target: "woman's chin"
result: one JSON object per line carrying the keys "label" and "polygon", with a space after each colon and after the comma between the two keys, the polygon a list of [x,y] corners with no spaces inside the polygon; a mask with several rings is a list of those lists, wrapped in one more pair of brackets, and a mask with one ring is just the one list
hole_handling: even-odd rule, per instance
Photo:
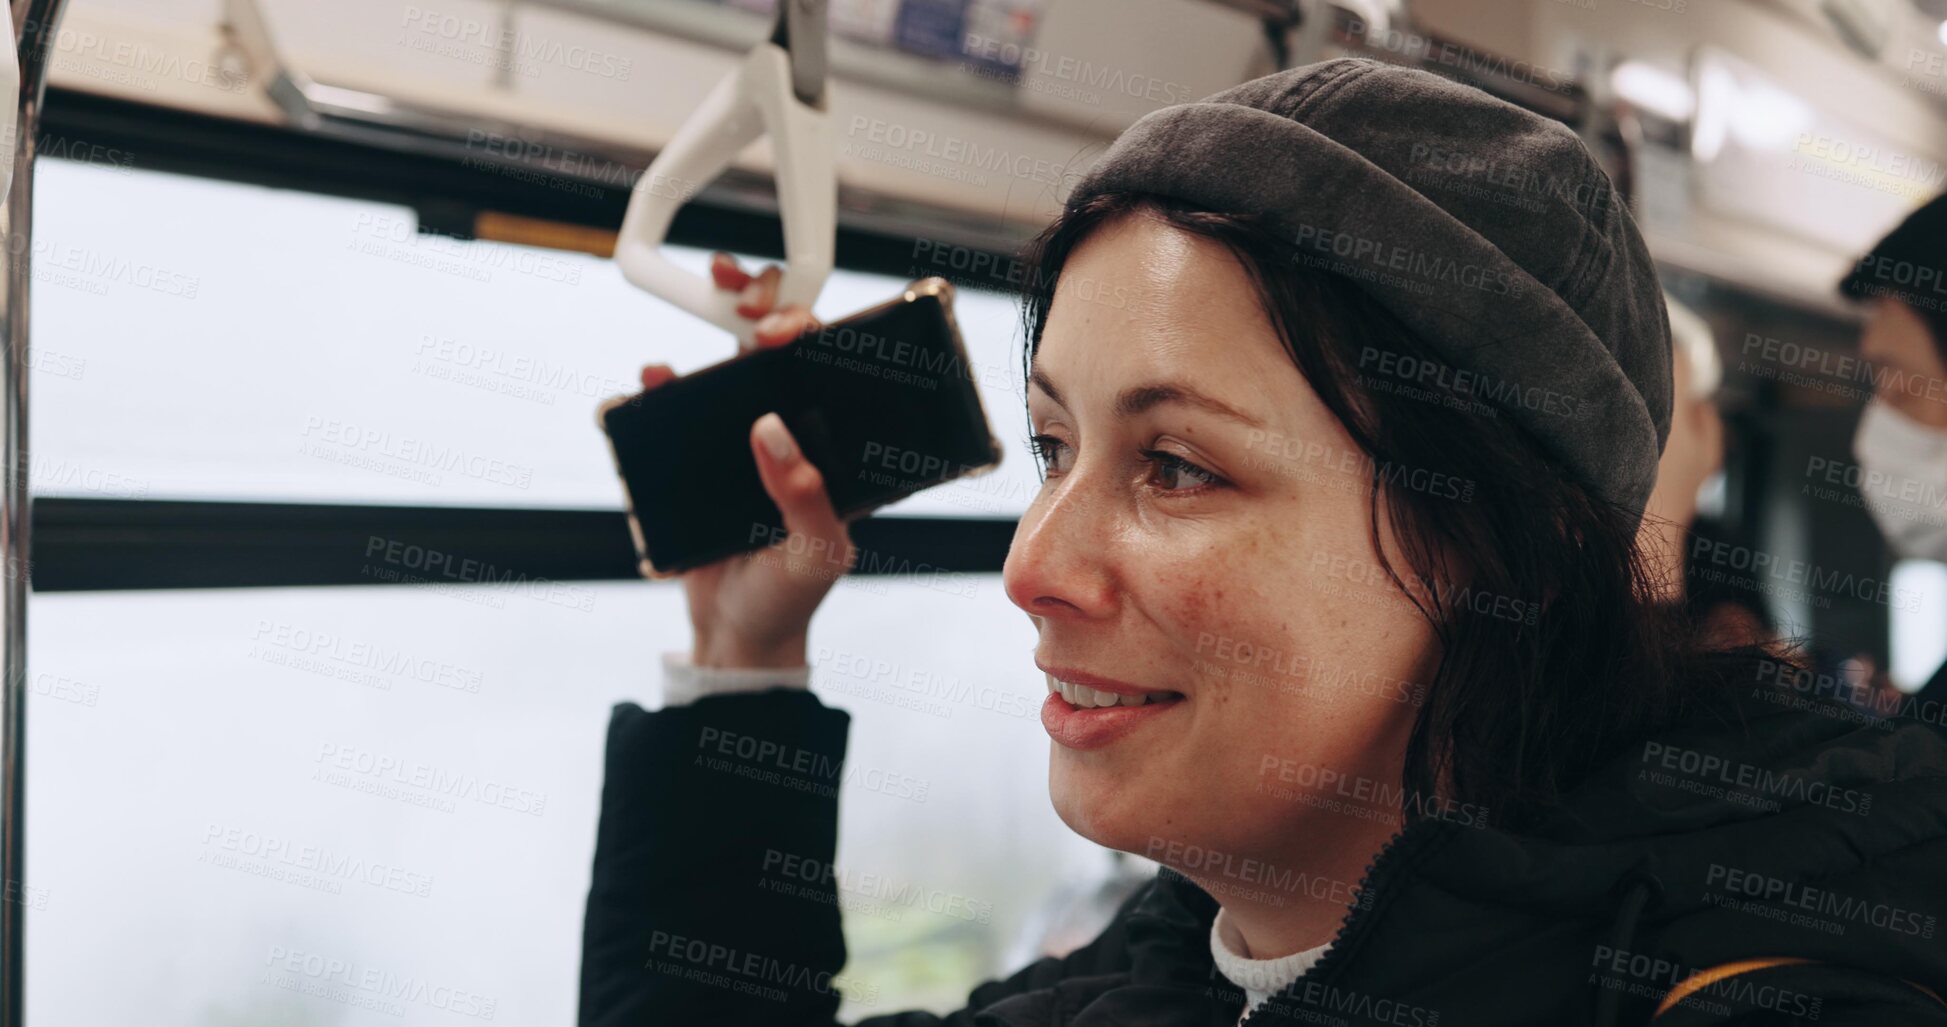
{"label": "woman's chin", "polygon": [[1167,813],[1155,804],[1138,801],[1145,791],[1126,780],[1118,781],[1094,768],[1073,766],[1056,753],[1050,769],[1050,798],[1057,816],[1075,833],[1104,847],[1140,854],[1156,833],[1156,824],[1168,822]]}

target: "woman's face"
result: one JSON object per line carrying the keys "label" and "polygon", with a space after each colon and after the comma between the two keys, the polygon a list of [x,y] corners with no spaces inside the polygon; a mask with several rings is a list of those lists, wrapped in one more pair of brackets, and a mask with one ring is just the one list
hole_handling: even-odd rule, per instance
{"label": "woman's face", "polygon": [[1061,276],[1032,372],[1027,401],[1035,433],[1045,437],[1047,478],[1018,527],[1004,569],[1005,590],[1039,630],[1035,663],[1053,677],[1116,689],[1115,708],[1087,709],[1051,693],[1042,715],[1053,742],[1050,787],[1055,810],[1070,827],[1100,844],[1154,858],[1195,878],[1207,878],[1211,860],[1299,860],[1310,846],[1330,848],[1336,827],[1370,831],[1377,810],[1396,806],[1405,739],[1436,658],[1432,629],[1380,571],[1369,531],[1368,460],[1303,379],[1262,311],[1246,271],[1223,245],[1141,215],[1102,226],[1070,256]]}

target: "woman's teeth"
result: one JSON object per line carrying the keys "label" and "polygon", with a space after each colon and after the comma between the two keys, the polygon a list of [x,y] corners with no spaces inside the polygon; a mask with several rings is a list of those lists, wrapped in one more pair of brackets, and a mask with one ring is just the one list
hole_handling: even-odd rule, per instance
{"label": "woman's teeth", "polygon": [[1159,701],[1166,693],[1147,693],[1139,695],[1125,695],[1096,689],[1086,686],[1055,680],[1054,684],[1065,701],[1079,708],[1098,708],[1114,706],[1136,706]]}

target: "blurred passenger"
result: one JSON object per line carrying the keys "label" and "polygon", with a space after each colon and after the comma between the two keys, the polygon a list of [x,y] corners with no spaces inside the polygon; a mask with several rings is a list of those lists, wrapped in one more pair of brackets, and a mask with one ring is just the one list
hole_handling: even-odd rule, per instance
{"label": "blurred passenger", "polygon": [[1700,488],[1724,465],[1724,427],[1713,397],[1722,377],[1722,366],[1710,328],[1703,318],[1666,293],[1671,333],[1672,408],[1668,438],[1658,464],[1657,478],[1646,508],[1638,539],[1659,594],[1668,602],[1683,602],[1692,523],[1696,520]]}
{"label": "blurred passenger", "polygon": [[[1860,420],[1852,448],[1860,469],[1860,488],[1864,503],[1896,556],[1947,562],[1947,194],[1942,194],[1916,211],[1866,253],[1840,285],[1841,293],[1868,305],[1860,344],[1862,358],[1873,368],[1875,390]],[[1940,668],[1916,697],[1921,704],[1947,703],[1947,666]],[[1940,629],[1947,632],[1947,616],[1940,616]]]}

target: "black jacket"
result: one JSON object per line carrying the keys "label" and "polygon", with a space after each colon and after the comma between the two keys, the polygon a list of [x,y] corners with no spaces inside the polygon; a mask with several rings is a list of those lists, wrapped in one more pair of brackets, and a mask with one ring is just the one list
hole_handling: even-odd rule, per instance
{"label": "black jacket", "polygon": [[[1654,1021],[1661,1027],[1707,1024],[1947,1024],[1947,967],[1939,917],[1947,911],[1947,736],[1925,723],[1861,721],[1858,712],[1760,688],[1631,750],[1589,781],[1541,828],[1515,835],[1492,827],[1492,815],[1437,815],[1414,821],[1378,855],[1329,954],[1309,973],[1254,1013],[1249,1023],[1424,1027],[1647,1023],[1664,995],[1695,972],[1761,956],[1772,961],[1707,985]],[[713,697],[651,714],[630,703],[615,707],[608,732],[604,794],[584,933],[580,1023],[585,1027],[684,1024],[832,1025],[845,953],[830,876],[775,873],[784,855],[831,865],[848,716],[800,690]],[[1214,970],[1207,945],[1216,900],[1168,870],[1125,903],[1104,933],[1084,948],[973,989],[966,1008],[944,1018],[913,1012],[867,1019],[869,1027],[1085,1027],[1236,1024],[1244,997]]]}

